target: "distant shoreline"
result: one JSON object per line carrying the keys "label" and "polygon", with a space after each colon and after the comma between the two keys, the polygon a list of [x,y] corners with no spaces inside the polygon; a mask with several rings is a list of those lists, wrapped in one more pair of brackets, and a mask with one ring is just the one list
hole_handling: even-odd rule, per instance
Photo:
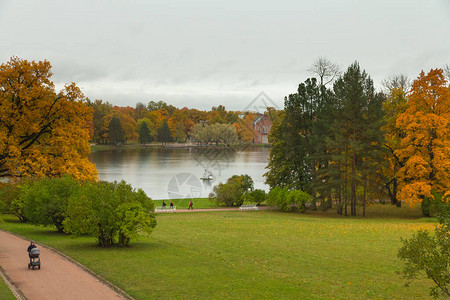
{"label": "distant shoreline", "polygon": [[230,146],[223,145],[221,144],[217,145],[213,144],[206,145],[175,143],[170,143],[163,145],[160,143],[141,144],[135,143],[129,143],[131,144],[120,145],[98,144],[90,144],[91,153],[92,152],[121,149],[131,149],[154,148],[167,148],[171,149],[190,148],[218,148],[223,149],[230,148],[249,147],[247,146],[254,147],[261,147],[270,148],[272,144],[234,144]]}

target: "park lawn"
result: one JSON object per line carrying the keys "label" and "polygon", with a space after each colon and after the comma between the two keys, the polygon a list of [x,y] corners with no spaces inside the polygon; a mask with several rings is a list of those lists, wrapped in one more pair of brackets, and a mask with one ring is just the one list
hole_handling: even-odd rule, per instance
{"label": "park lawn", "polygon": [[[5,217],[5,221],[0,227],[15,232],[56,248],[67,254],[118,286],[137,299],[196,298],[248,298],[252,299],[269,298],[294,299],[429,299],[430,280],[415,280],[409,288],[404,286],[405,281],[394,273],[403,265],[397,257],[397,250],[401,245],[400,237],[408,237],[419,229],[434,229],[436,219],[420,219],[420,208],[412,209],[405,207],[399,209],[388,205],[378,205],[368,209],[368,218],[339,217],[332,211],[321,213],[293,214],[270,211],[251,211],[245,212],[233,211],[166,214],[157,216],[158,225],[150,238],[143,238],[126,248],[101,249],[95,245],[95,239],[87,237],[73,239],[49,229],[20,223],[11,217]],[[42,257],[42,264],[50,263]]]}
{"label": "park lawn", "polygon": [[16,298],[7,285],[3,280],[4,279],[0,278],[0,299],[5,300],[15,300]]}

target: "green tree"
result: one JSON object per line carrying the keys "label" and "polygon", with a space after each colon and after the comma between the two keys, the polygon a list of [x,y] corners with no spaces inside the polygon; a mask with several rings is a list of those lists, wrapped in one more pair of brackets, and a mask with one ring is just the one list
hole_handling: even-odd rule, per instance
{"label": "green tree", "polygon": [[72,234],[76,236],[84,234],[89,234],[96,237],[100,246],[108,247],[117,244],[121,246],[125,246],[129,244],[130,240],[134,238],[139,234],[150,234],[156,225],[154,210],[154,205],[151,199],[140,189],[136,191],[128,184],[123,181],[119,183],[115,182],[113,183],[101,181],[102,182],[90,182],[83,184],[79,191],[70,197],[68,203],[68,210],[67,217],[64,222],[64,231]]}
{"label": "green tree", "polygon": [[151,143],[153,139],[153,136],[146,122],[140,122],[142,123],[138,124],[138,132],[139,138],[138,138],[140,143],[143,144]]}
{"label": "green tree", "polygon": [[258,205],[265,201],[266,197],[266,193],[264,190],[258,189],[256,189],[250,192],[247,192],[242,195],[243,199],[243,202],[254,203],[255,203]]}
{"label": "green tree", "polygon": [[347,206],[350,205],[350,214],[355,217],[358,197],[357,193],[358,187],[362,187],[364,196],[369,185],[372,189],[376,182],[367,183],[368,178],[376,178],[371,175],[377,172],[377,162],[381,161],[380,157],[382,153],[383,135],[381,130],[382,114],[382,103],[384,99],[382,93],[375,93],[373,82],[366,72],[361,70],[359,65],[356,61],[347,70],[334,84],[334,90],[336,105],[336,109],[333,115],[334,119],[330,136],[326,139],[328,151],[323,155],[329,158],[330,162],[328,176],[328,182],[338,190],[341,206],[337,213],[347,213]]}
{"label": "green tree", "polygon": [[221,183],[214,187],[212,195],[210,195],[210,199],[211,198],[215,197],[216,202],[219,204],[224,204],[228,206],[241,206],[244,200],[243,195],[246,193],[253,191],[254,183],[250,176],[246,175],[234,175],[229,178],[225,184]]}
{"label": "green tree", "polygon": [[310,179],[311,167],[307,157],[311,150],[310,140],[312,128],[314,102],[318,100],[318,89],[315,79],[309,79],[303,83],[300,84],[295,94],[291,94],[285,98],[284,113],[280,122],[273,125],[270,138],[273,145],[268,166],[269,170],[266,174],[267,182],[271,187],[280,186],[285,186],[292,189],[307,189],[311,188],[311,183]]}
{"label": "green tree", "polygon": [[167,121],[164,121],[162,125],[158,128],[157,133],[157,137],[158,141],[164,144],[164,145],[168,142],[172,142],[173,140],[170,129],[168,125]]}
{"label": "green tree", "polygon": [[108,132],[109,142],[114,145],[118,145],[126,143],[125,142],[124,132],[121,125],[119,118],[115,117],[113,117],[110,122],[108,128]]}
{"label": "green tree", "polygon": [[421,274],[425,274],[427,278],[431,279],[435,285],[430,291],[430,295],[437,298],[441,295],[450,297],[450,291],[449,287],[450,283],[450,200],[447,193],[447,200],[440,201],[440,210],[438,218],[440,224],[435,229],[435,233],[431,234],[425,230],[421,230],[408,239],[402,240],[403,245],[399,250],[398,257],[405,262],[403,270],[398,273],[409,280],[417,277]]}
{"label": "green tree", "polygon": [[[21,190],[21,184],[17,183],[15,184],[7,184],[3,186],[0,190],[0,210],[2,213],[11,214],[15,215],[19,220],[21,222],[26,222],[27,219],[24,213],[24,207],[25,205],[23,200],[20,196]],[[22,185],[24,182],[22,180]]]}
{"label": "green tree", "polygon": [[79,189],[80,185],[77,180],[67,175],[60,178],[45,178],[35,181],[30,181],[26,184],[22,185],[20,189],[20,199],[24,204],[23,212],[27,219],[32,223],[47,226],[54,225],[59,232],[63,232],[63,222],[66,216],[67,212],[68,198]]}

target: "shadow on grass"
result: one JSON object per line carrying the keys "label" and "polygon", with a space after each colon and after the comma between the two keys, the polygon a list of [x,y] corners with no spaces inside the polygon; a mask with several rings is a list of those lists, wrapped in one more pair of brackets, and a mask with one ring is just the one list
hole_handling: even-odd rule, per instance
{"label": "shadow on grass", "polygon": [[[400,207],[393,206],[389,204],[377,204],[366,207],[366,215],[364,218],[362,215],[362,208],[358,207],[356,217],[350,215],[350,208],[348,208],[348,216],[343,215],[339,215],[334,207],[324,211],[319,208],[315,211],[308,208],[304,213],[296,212],[291,212],[292,215],[307,216],[336,219],[349,219],[347,220],[358,219],[365,220],[382,219],[387,220],[392,219],[415,220],[424,220],[424,222],[428,222],[432,223],[437,220],[434,218],[423,218],[421,210],[418,206],[414,207],[404,206]],[[284,213],[279,211],[275,211],[278,213]],[[274,211],[270,212],[274,214]]]}

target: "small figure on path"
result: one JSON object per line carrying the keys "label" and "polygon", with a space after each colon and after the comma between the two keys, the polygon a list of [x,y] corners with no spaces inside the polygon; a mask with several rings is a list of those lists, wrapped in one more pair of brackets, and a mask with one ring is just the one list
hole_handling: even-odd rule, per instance
{"label": "small figure on path", "polygon": [[32,268],[34,270],[36,266],[39,270],[40,268],[40,260],[39,255],[40,257],[40,252],[36,245],[35,245],[33,241],[31,241],[29,247],[28,245],[27,252],[28,252],[30,261],[29,261],[28,265],[28,269]]}
{"label": "small figure on path", "polygon": [[173,208],[174,204],[172,200],[170,202],[170,207]]}
{"label": "small figure on path", "polygon": [[28,246],[27,251],[29,254],[30,256],[31,249],[36,248],[36,246],[34,242],[35,241],[30,241],[30,245]]}
{"label": "small figure on path", "polygon": [[188,210],[191,209],[193,210],[193,204],[192,200],[190,200]]}
{"label": "small figure on path", "polygon": [[166,204],[164,200],[163,199],[162,206],[164,209],[166,206]]}

